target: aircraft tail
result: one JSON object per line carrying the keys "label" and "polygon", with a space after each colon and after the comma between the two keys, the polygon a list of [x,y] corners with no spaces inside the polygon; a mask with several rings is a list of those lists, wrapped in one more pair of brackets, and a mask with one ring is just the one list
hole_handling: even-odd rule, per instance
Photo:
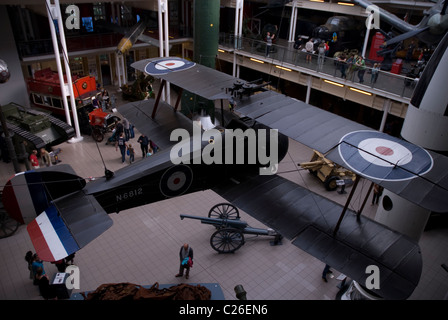
{"label": "aircraft tail", "polygon": [[86,195],[83,190],[86,184],[85,180],[77,175],[69,165],[64,164],[20,173],[13,176],[6,184],[3,190],[2,197],[3,204],[10,217],[23,224],[28,224],[27,229],[37,253],[43,261],[57,261],[79,250],[109,228],[113,223],[106,212],[92,195]]}
{"label": "aircraft tail", "polygon": [[86,184],[85,180],[77,175],[69,165],[63,164],[64,165],[53,166],[24,172],[16,174],[6,183],[3,190],[2,201],[4,206],[10,217],[22,224],[26,224],[32,221],[38,215],[50,206],[51,201],[73,192],[78,191],[84,188]]}
{"label": "aircraft tail", "polygon": [[113,221],[103,209],[93,196],[89,195],[85,195],[83,191],[78,191],[53,201],[51,205],[47,208],[35,219],[26,227],[37,254],[42,260],[52,262],[62,259],[82,248],[112,226]]}

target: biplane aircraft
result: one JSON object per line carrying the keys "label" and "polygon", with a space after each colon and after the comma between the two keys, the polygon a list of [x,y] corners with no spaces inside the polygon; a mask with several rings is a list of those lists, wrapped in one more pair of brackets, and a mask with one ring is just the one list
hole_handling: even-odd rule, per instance
{"label": "biplane aircraft", "polygon": [[[256,133],[258,151],[278,153],[278,162],[287,154],[289,139],[293,139],[321,152],[331,160],[354,171],[359,176],[372,181],[416,204],[434,212],[446,212],[448,207],[448,158],[297,100],[204,66],[180,58],[164,57],[135,62],[132,66],[138,70],[161,80],[161,87],[166,81],[208,100],[235,99],[235,113],[223,110],[223,118],[211,137],[206,130],[196,129],[189,118],[177,111],[179,99],[174,107],[160,100],[160,92],[157,98],[134,102],[121,106],[119,111],[143,133],[157,143],[161,150],[149,158],[113,172],[106,170],[104,176],[88,183],[68,165],[61,165],[18,173],[8,181],[3,192],[3,203],[9,214],[18,221],[28,224],[27,229],[38,254],[44,261],[55,261],[81,249],[109,228],[113,224],[108,214],[210,188],[236,206],[278,232],[295,245],[361,284],[366,283],[366,267],[372,265],[378,266],[381,275],[380,288],[372,289],[378,296],[388,299],[407,299],[419,282],[422,270],[422,257],[418,243],[406,236],[329,200],[276,174],[274,167],[260,157],[251,162],[245,154],[243,162],[209,163],[202,157],[205,150],[216,153],[221,151],[235,161],[237,146],[223,142],[239,139],[247,151],[252,147],[249,135],[234,135],[235,131],[253,129]],[[188,150],[182,162],[174,164],[172,150]],[[271,144],[259,145],[261,134],[277,138],[276,148]],[[448,45],[448,36],[437,49],[445,51]],[[187,138],[171,134],[180,128]],[[268,167],[269,174],[259,174]]]}

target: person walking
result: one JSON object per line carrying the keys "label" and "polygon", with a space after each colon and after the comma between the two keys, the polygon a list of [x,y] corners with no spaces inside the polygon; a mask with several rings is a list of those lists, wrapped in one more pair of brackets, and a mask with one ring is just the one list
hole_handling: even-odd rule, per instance
{"label": "person walking", "polygon": [[123,130],[124,128],[125,140],[128,141],[129,141],[130,137],[129,122],[126,118],[123,118],[122,120]]}
{"label": "person walking", "polygon": [[193,262],[193,250],[189,245],[188,243],[185,243],[180,249],[179,255],[180,261],[179,273],[174,276],[177,277],[182,277],[184,272],[184,268],[186,271],[186,276],[185,274],[186,279],[189,279],[189,274],[191,266],[192,268]]}
{"label": "person walking", "polygon": [[126,143],[124,135],[124,133],[122,132],[116,141],[115,148],[116,146],[116,152],[120,147],[120,150],[122,158],[122,163],[126,162],[125,161],[125,155],[127,146]]}
{"label": "person walking", "polygon": [[147,156],[148,150],[149,140],[147,136],[143,134],[140,134],[142,135],[138,138],[137,142],[140,143],[142,154],[142,158],[145,158]]}

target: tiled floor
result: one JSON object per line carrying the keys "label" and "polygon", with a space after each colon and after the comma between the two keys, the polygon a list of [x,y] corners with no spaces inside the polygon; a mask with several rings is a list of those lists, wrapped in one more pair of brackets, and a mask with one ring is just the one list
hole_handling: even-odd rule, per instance
{"label": "tiled floor", "polygon": [[[114,222],[113,226],[98,238],[77,253],[75,263],[80,269],[81,289],[74,292],[95,290],[102,283],[130,282],[142,285],[151,285],[155,283],[219,283],[226,299],[236,299],[234,289],[235,285],[242,284],[247,292],[247,299],[270,300],[311,300],[334,299],[338,290],[337,269],[327,283],[322,281],[321,274],[323,263],[294,246],[286,239],[281,246],[269,246],[270,238],[258,237],[248,238],[247,242],[236,253],[227,255],[218,254],[210,247],[209,240],[214,228],[194,220],[180,220],[179,214],[186,214],[206,216],[212,206],[225,200],[212,191],[203,191],[128,210],[111,216]],[[0,240],[0,299],[19,299],[40,300],[37,287],[32,285],[24,258],[26,251],[34,250],[24,225],[13,236]],[[440,265],[444,263],[448,264],[448,236],[446,227],[424,232],[420,242],[423,255],[423,273],[419,285],[409,299],[444,299],[448,291],[448,274]],[[90,136],[84,136],[83,142],[62,144],[61,160],[71,165],[80,177],[103,176],[104,168],[95,143]],[[297,163],[310,160],[311,150],[295,142],[291,142],[289,153],[280,165],[279,171],[286,177],[317,192],[323,193],[343,205],[348,195],[324,191],[323,185],[307,172],[298,168]],[[174,277],[178,270],[178,250],[185,241],[194,248],[195,262],[188,280]],[[114,171],[130,164],[121,164],[120,154],[111,146],[100,142],[99,146],[107,168]],[[0,162],[0,186],[4,184],[13,173],[13,165]],[[251,226],[265,228],[262,224],[243,212],[239,213]],[[376,207],[368,204],[363,214],[373,217]],[[46,272],[52,276],[57,270],[53,264],[45,263]],[[356,210],[364,197],[356,194],[352,203]],[[364,180],[358,189],[360,194],[366,192],[370,183]]]}

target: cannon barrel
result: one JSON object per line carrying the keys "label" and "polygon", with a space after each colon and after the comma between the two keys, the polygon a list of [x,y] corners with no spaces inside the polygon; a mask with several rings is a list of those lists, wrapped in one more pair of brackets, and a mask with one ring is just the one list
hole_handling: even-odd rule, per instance
{"label": "cannon barrel", "polygon": [[204,224],[212,224],[210,225],[229,227],[242,230],[246,228],[248,225],[246,222],[239,220],[226,219],[212,218],[196,216],[188,215],[181,214],[180,217],[182,221],[185,218],[199,220]]}

